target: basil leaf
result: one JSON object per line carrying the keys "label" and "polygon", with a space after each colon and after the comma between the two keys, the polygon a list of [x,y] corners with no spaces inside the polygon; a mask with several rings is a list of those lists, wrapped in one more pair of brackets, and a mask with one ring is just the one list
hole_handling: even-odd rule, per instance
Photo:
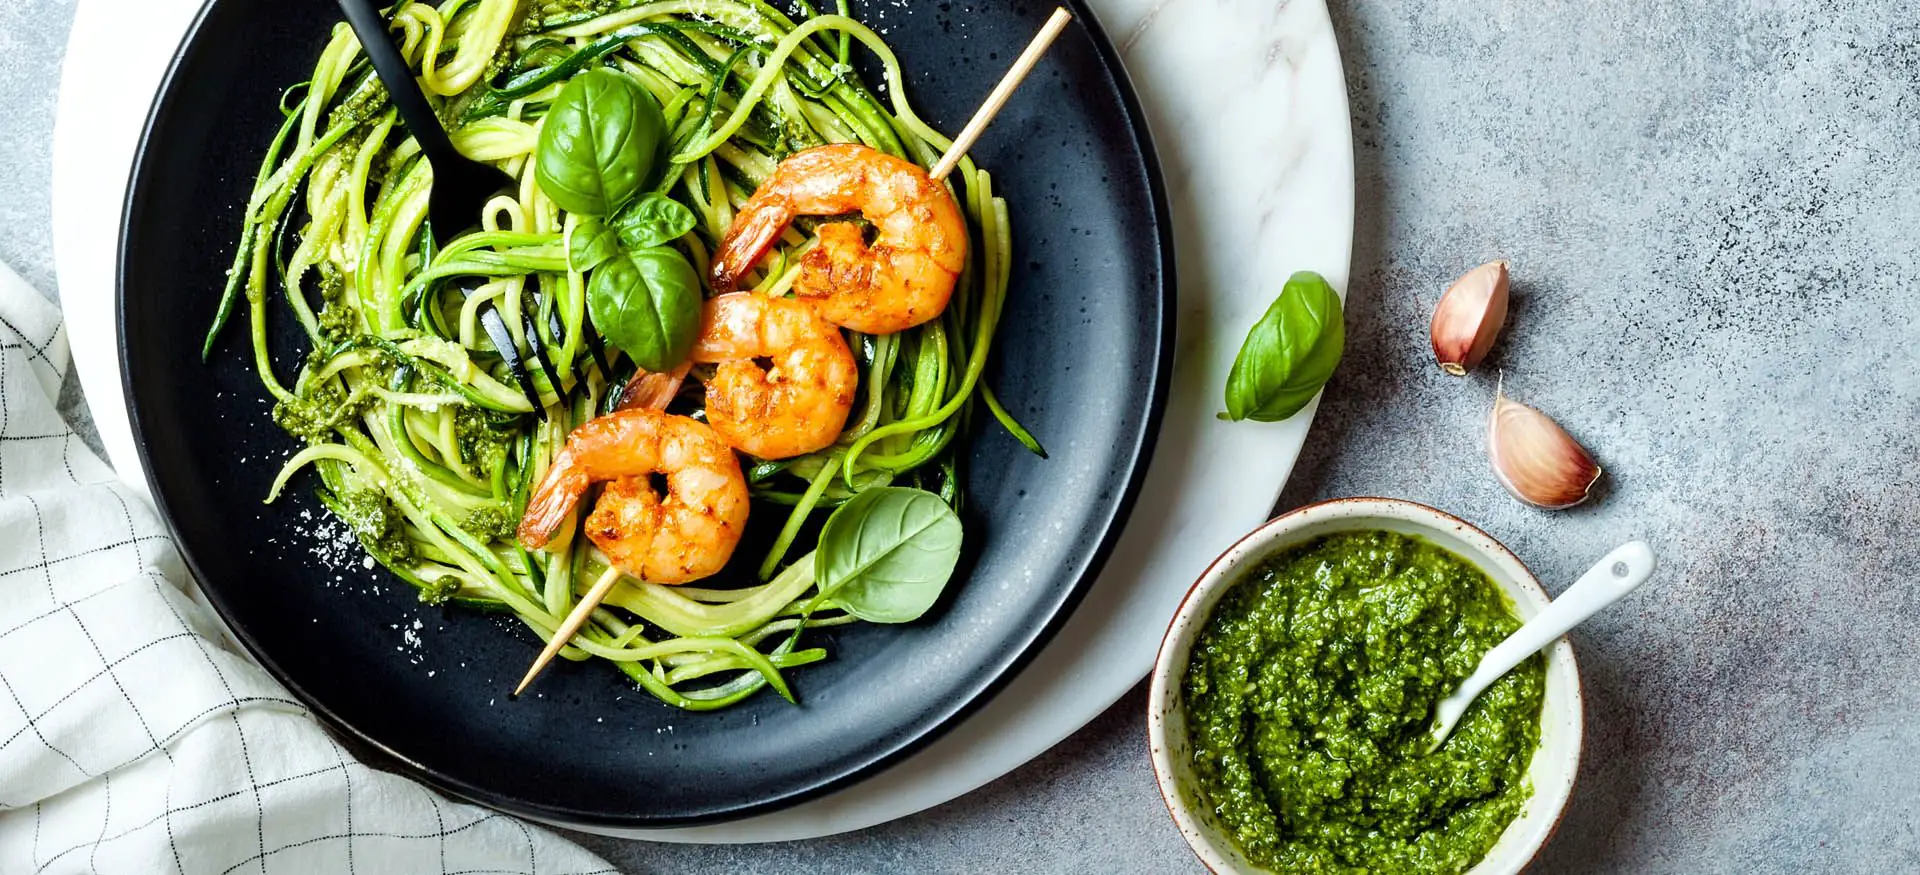
{"label": "basil leaf", "polygon": [[621,253],[620,237],[605,223],[596,219],[588,219],[578,223],[569,240],[568,258],[571,269],[580,272],[588,271]]}
{"label": "basil leaf", "polygon": [[665,122],[659,103],[630,77],[604,67],[577,75],[565,86],[544,119],[535,151],[536,179],[541,189],[559,206],[567,212],[590,216],[610,216],[644,188],[658,160],[664,140]]}
{"label": "basil leaf", "polygon": [[900,487],[875,487],[860,492],[836,509],[821,529],[815,561],[819,593],[853,616],[874,623],[905,623],[919,618],[937,602],[958,561],[962,540],[962,525],[956,513],[936,495],[923,490]]}
{"label": "basil leaf", "polygon": [[1299,272],[1290,277],[1278,298],[1249,332],[1229,374],[1225,389],[1226,412],[1219,415],[1221,419],[1270,422],[1288,419],[1307,405],[1327,382],[1341,358],[1344,345],[1344,327],[1340,298],[1322,276],[1312,272]]}
{"label": "basil leaf", "polygon": [[696,216],[689,208],[665,195],[650,193],[624,210],[612,222],[622,244],[628,248],[642,248],[664,244],[680,238],[691,231],[697,223]]}
{"label": "basil leaf", "polygon": [[701,300],[699,280],[693,268],[679,252],[663,246],[620,253],[600,264],[590,276],[587,299],[588,310],[594,327],[610,342],[628,353],[640,368],[662,373],[678,365],[688,354],[698,328]]}

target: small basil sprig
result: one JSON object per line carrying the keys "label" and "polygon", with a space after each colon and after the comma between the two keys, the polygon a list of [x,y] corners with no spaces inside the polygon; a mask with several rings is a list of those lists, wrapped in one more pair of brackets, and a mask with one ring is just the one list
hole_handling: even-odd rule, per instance
{"label": "small basil sprig", "polygon": [[1225,388],[1226,412],[1220,414],[1220,419],[1270,422],[1288,419],[1307,405],[1327,382],[1341,358],[1345,341],[1341,300],[1324,278],[1315,272],[1295,272],[1263,317],[1252,327],[1230,371]]}
{"label": "small basil sprig", "polygon": [[685,257],[671,248],[660,246],[621,252],[595,267],[588,285],[587,305],[594,327],[609,341],[629,354],[640,368],[661,373],[678,365],[687,356],[698,328],[701,302],[699,279]]}
{"label": "small basil sprig", "polygon": [[565,86],[544,118],[535,152],[536,179],[541,189],[563,210],[584,216],[609,217],[646,187],[665,141],[665,120],[659,103],[629,76],[604,67],[578,75]]}
{"label": "small basil sprig", "polygon": [[568,242],[568,261],[571,269],[578,272],[589,271],[619,254],[622,248],[620,238],[611,227],[597,219],[587,219],[577,223]]}
{"label": "small basil sprig", "polygon": [[697,331],[701,298],[699,279],[683,255],[664,244],[686,235],[696,223],[692,211],[663,195],[651,193],[630,205],[611,220],[585,219],[575,226],[569,251],[569,264],[574,271],[592,271],[588,285],[588,308],[594,327],[615,345],[629,353],[640,368],[659,373],[673,369],[687,355]]}
{"label": "small basil sprig", "polygon": [[901,487],[875,487],[860,492],[836,509],[822,528],[814,561],[820,596],[862,620],[877,623],[905,623],[919,618],[937,602],[959,559],[963,528],[957,514],[937,496],[924,490]]}
{"label": "small basil sprig", "polygon": [[696,216],[688,207],[662,194],[650,193],[625,209],[610,223],[622,245],[632,249],[661,245],[680,238],[692,230],[697,222]]}

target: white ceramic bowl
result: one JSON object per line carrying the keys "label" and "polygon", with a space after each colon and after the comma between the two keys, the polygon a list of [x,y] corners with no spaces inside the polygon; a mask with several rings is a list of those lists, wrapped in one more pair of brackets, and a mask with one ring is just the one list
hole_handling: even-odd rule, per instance
{"label": "white ceramic bowl", "polygon": [[[1177,825],[1203,863],[1216,873],[1266,873],[1244,857],[1207,806],[1197,803],[1181,682],[1188,667],[1190,647],[1224,593],[1250,569],[1277,553],[1323,535],[1347,531],[1386,530],[1419,536],[1473,562],[1507,593],[1520,617],[1530,618],[1550,602],[1538,582],[1514,554],[1486,533],[1449,514],[1413,502],[1376,498],[1349,498],[1310,505],[1267,522],[1227,550],[1198,579],[1173,619],[1160,648],[1150,688],[1148,720],[1152,759],[1162,795]],[[1564,638],[1548,649],[1540,744],[1528,772],[1534,795],[1470,875],[1509,875],[1524,869],[1555,830],[1571,793],[1581,752],[1583,724],[1582,695],[1572,648]]]}

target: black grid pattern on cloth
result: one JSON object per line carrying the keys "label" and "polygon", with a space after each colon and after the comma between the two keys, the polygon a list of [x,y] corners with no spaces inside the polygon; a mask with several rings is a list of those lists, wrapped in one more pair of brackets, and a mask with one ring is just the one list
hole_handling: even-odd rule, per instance
{"label": "black grid pattern on cloth", "polygon": [[56,316],[41,298],[0,265],[0,873],[119,873],[441,873],[445,875],[605,875],[616,871],[572,844],[504,815],[445,800],[404,778],[366,768],[326,736],[301,705],[247,660],[196,631],[218,628],[167,574],[182,567],[161,524],[65,426],[49,397],[65,374],[66,347]]}

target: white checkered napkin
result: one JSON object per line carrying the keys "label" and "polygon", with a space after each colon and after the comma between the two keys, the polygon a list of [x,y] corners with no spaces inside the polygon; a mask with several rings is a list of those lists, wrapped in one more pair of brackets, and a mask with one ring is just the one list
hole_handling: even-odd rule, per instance
{"label": "white checkered napkin", "polygon": [[509,817],[445,799],[403,778],[367,768],[352,759],[265,672],[218,644],[212,619],[177,586],[185,574],[160,521],[70,431],[54,407],[68,354],[56,310],[0,264],[0,873],[102,873],[106,875],[269,873],[598,873],[614,871],[571,843]]}

